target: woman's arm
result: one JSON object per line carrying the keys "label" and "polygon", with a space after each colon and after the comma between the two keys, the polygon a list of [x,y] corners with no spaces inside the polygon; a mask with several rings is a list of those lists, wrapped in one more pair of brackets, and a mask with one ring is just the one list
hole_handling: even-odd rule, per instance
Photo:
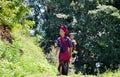
{"label": "woman's arm", "polygon": [[58,47],[57,46],[55,55],[57,55],[60,50],[60,47]]}
{"label": "woman's arm", "polygon": [[76,40],[73,40],[74,44],[74,49],[76,52],[76,47],[77,43]]}
{"label": "woman's arm", "polygon": [[56,56],[60,50],[60,37],[59,37],[56,42],[57,46],[55,54]]}
{"label": "woman's arm", "polygon": [[70,47],[70,59],[72,56],[72,51],[73,47]]}

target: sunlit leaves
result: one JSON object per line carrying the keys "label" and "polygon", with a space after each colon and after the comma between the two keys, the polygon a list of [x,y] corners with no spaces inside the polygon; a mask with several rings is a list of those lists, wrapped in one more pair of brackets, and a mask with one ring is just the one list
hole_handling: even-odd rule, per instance
{"label": "sunlit leaves", "polygon": [[14,27],[16,26],[13,24],[21,24],[22,22],[22,21],[26,20],[26,16],[29,10],[29,8],[24,4],[23,4],[21,0],[15,0],[11,1],[7,0],[4,0],[0,1],[0,9],[1,7],[0,12],[0,23],[4,25],[8,25],[8,26],[13,28]]}

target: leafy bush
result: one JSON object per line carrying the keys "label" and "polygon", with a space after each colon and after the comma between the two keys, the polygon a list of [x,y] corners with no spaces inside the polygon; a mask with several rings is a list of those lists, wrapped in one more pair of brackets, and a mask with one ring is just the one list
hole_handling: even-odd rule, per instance
{"label": "leafy bush", "polygon": [[[30,76],[36,74],[38,74],[40,76],[44,74],[47,75],[54,75],[58,72],[57,71],[56,67],[53,66],[49,64],[45,57],[44,53],[42,51],[39,47],[36,41],[36,39],[32,40],[34,39],[28,36],[28,35],[26,36],[22,30],[17,30],[12,33],[12,34],[14,38],[14,41],[12,45],[10,44],[6,41],[4,42],[0,41],[0,54],[1,58],[0,63],[1,61],[0,68],[0,76],[3,77],[1,76],[14,77],[21,77]],[[21,49],[23,52],[23,54],[21,55],[19,50]]]}
{"label": "leafy bush", "polygon": [[[74,1],[68,1],[70,0],[63,1],[61,2],[60,0],[54,1],[55,0],[51,1],[46,1],[47,5],[45,5],[46,9],[45,16],[45,22],[42,27],[45,31],[45,35],[43,40],[42,41],[41,46],[44,50],[45,53],[49,53],[49,51],[51,51],[52,44],[53,46],[56,41],[57,37],[59,37],[59,29],[61,24],[65,24],[67,25],[70,32],[76,32],[77,34],[75,39],[77,40],[77,48],[78,52],[79,60],[76,64],[76,68],[79,73],[80,69],[84,74],[95,74],[96,64],[98,62],[100,62],[101,65],[100,72],[101,73],[110,68],[110,69],[114,70],[119,68],[118,64],[120,63],[120,52],[119,54],[120,48],[120,39],[119,35],[120,31],[120,11],[115,7],[114,6],[114,1],[108,0],[100,1],[102,0],[86,0],[78,1],[80,0]],[[110,3],[110,5],[108,4],[106,3]]]}
{"label": "leafy bush", "polygon": [[26,20],[26,16],[30,9],[29,7],[22,2],[22,0],[13,0],[11,1],[7,0],[4,0],[0,1],[0,25],[6,25],[12,28],[16,27],[20,26],[19,27],[25,26],[29,27],[27,26],[33,26],[34,24],[34,22],[29,20]]}

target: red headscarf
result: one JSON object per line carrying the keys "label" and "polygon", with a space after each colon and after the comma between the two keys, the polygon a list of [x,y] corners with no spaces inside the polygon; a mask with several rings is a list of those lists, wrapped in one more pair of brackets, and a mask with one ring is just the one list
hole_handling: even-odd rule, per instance
{"label": "red headscarf", "polygon": [[66,26],[67,25],[62,25],[60,29],[61,29],[65,32],[66,36],[68,34],[68,30]]}

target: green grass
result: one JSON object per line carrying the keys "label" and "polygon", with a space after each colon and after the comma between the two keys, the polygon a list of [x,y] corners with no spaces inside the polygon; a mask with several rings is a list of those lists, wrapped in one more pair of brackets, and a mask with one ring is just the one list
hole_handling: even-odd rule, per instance
{"label": "green grass", "polygon": [[[23,33],[21,29],[21,31],[19,30],[17,30],[12,33],[12,34],[14,37],[14,43],[12,45],[5,41],[4,42],[0,41],[0,56],[2,56],[4,57],[0,59],[0,77],[56,77],[57,72],[58,74],[57,67],[58,64],[54,64],[58,62],[56,62],[52,65],[46,60],[45,56],[46,56],[43,52],[41,48],[39,46],[36,41],[36,37],[30,37],[30,36]],[[115,72],[113,72],[109,71],[104,73],[105,74],[98,74],[97,76],[89,75],[82,75],[81,73],[77,74],[71,73],[69,71],[69,76],[67,77],[120,77],[120,70],[119,70]],[[19,51],[19,49],[22,49],[24,53],[22,54],[24,55],[20,56]],[[52,54],[51,54],[53,58],[53,60],[56,60],[55,56]],[[67,76],[63,76],[61,77],[65,77]]]}
{"label": "green grass", "polygon": [[[5,53],[4,58],[3,57],[0,61],[0,77],[34,77],[33,75],[37,75],[35,77],[40,77],[44,75],[48,76],[50,75],[54,75],[58,72],[57,71],[56,67],[53,66],[49,64],[45,57],[45,56],[42,50],[37,44],[35,40],[35,38],[32,38],[27,35],[21,33],[23,32],[19,30],[20,31],[15,31],[11,34],[14,36],[14,40],[15,39],[13,44],[11,45],[7,42],[6,41],[4,42],[0,41],[0,47],[1,55],[3,55],[3,51]],[[24,53],[23,54],[22,56],[19,56],[19,49],[22,49]],[[12,54],[13,52],[13,56]],[[14,56],[15,55],[17,56]],[[9,56],[11,57],[8,57]]]}
{"label": "green grass", "polygon": [[120,70],[117,70],[113,72],[111,71],[106,71],[106,72],[102,74],[98,74],[98,77],[120,77]]}

